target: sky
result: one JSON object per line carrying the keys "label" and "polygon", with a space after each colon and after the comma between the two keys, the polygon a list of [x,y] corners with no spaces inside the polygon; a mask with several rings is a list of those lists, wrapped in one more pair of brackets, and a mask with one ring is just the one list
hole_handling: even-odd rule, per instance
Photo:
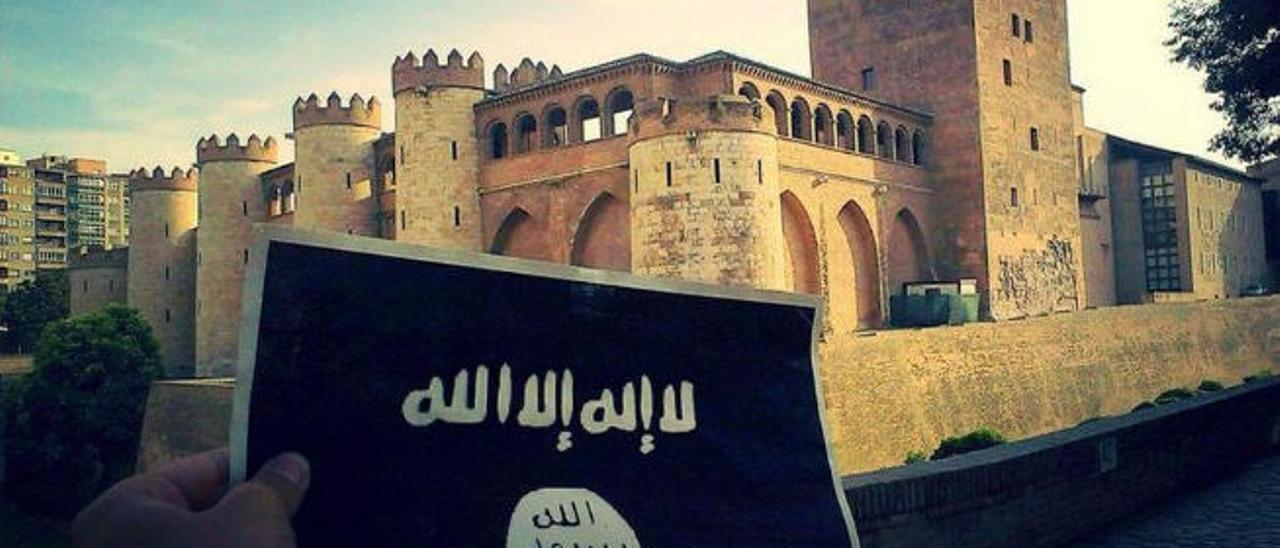
{"label": "sky", "polygon": [[[805,1],[801,0],[393,0],[379,3],[341,0],[304,2],[299,0],[97,1],[0,0],[0,145],[30,158],[45,153],[106,159],[114,172],[141,166],[190,166],[197,138],[215,133],[266,134],[279,138],[290,129],[293,99],[336,90],[345,97],[354,92],[382,99],[384,131],[393,130],[389,68],[396,55],[434,48],[444,57],[449,49],[481,52],[489,72],[501,62],[511,69],[525,56],[560,65],[566,72],[644,51],[679,61],[723,49],[799,74],[810,74]],[[1202,91],[1202,76],[1170,61],[1167,0],[1069,0],[1073,80],[1089,90],[1085,97],[1087,124],[1119,135],[1241,166],[1206,150],[1209,138],[1223,127],[1222,117],[1207,107],[1213,99]],[[291,146],[282,148],[282,160],[292,159]]]}

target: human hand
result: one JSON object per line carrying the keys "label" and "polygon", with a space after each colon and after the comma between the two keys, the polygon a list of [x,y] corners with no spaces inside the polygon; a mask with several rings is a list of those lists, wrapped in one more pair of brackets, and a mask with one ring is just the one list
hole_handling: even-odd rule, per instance
{"label": "human hand", "polygon": [[72,525],[72,544],[79,548],[154,547],[231,547],[262,548],[295,547],[295,539],[290,520],[301,502],[310,482],[310,467],[305,458],[295,453],[285,453],[265,463],[253,478],[227,491],[229,456],[224,448],[189,457],[120,481],[79,513]]}

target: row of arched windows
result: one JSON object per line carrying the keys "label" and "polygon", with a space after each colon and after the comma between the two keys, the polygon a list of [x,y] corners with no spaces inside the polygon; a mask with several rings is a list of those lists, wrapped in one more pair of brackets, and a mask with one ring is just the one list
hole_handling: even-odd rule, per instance
{"label": "row of arched windows", "polygon": [[540,116],[527,112],[517,114],[510,124],[503,120],[492,120],[485,127],[486,156],[491,159],[504,158],[512,154],[523,154],[538,149],[555,148],[574,143],[588,142],[627,132],[629,120],[634,110],[634,96],[626,87],[618,87],[608,94],[602,107],[595,97],[587,95],[578,98],[569,110],[556,103],[545,106]]}
{"label": "row of arched windows", "polygon": [[[922,165],[924,160],[924,137],[920,130],[909,130],[901,124],[895,128],[887,122],[881,121],[876,125],[868,115],[860,115],[856,121],[848,110],[841,109],[835,114],[827,104],[820,103],[812,109],[804,98],[798,97],[789,103],[779,91],[773,90],[763,99],[773,112],[778,135],[808,141],[848,151],[877,156],[915,165]],[[754,101],[759,101],[762,97],[758,89],[751,83],[744,83],[737,93]]]}

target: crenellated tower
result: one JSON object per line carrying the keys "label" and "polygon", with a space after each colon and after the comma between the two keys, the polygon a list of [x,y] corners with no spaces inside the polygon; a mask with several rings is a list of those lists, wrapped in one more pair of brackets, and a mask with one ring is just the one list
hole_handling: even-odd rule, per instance
{"label": "crenellated tower", "polygon": [[276,141],[269,136],[265,141],[253,134],[243,146],[236,134],[230,134],[223,144],[216,135],[200,139],[197,145],[197,161],[200,171],[197,253],[196,350],[196,373],[202,377],[234,375],[237,359],[239,324],[243,280],[250,253],[252,223],[266,221],[266,202],[262,198],[260,174],[276,165],[278,153]]}
{"label": "crenellated tower", "polygon": [[352,95],[346,107],[336,92],[330,94],[323,105],[314,93],[305,100],[298,98],[293,107],[293,121],[295,148],[295,189],[297,200],[293,226],[375,237],[379,234],[376,215],[378,210],[371,182],[374,165],[373,143],[381,136],[381,105],[375,97],[366,102],[359,94]]}
{"label": "crenellated tower", "polygon": [[184,171],[175,167],[168,175],[157,166],[152,172],[140,168],[130,174],[131,195],[130,206],[129,263],[127,285],[127,301],[150,325],[159,345],[166,376],[172,378],[192,377],[195,373],[195,342],[196,240],[198,173],[194,170]]}
{"label": "crenellated tower", "polygon": [[465,63],[461,54],[455,50],[449,54],[445,63],[441,64],[435,52],[430,50],[420,60],[411,52],[395,60],[392,69],[396,124],[396,174],[398,182],[396,201],[396,239],[413,243],[444,248],[477,251],[482,249],[481,220],[478,191],[479,155],[480,148],[476,135],[474,105],[485,98],[484,63],[479,53],[473,53]]}
{"label": "crenellated tower", "polygon": [[636,139],[629,151],[631,174],[631,272],[641,275],[779,290],[787,289],[787,266],[779,200],[778,142],[771,123],[765,123],[760,104],[740,96],[723,95],[706,98],[653,100],[640,103],[632,129]]}

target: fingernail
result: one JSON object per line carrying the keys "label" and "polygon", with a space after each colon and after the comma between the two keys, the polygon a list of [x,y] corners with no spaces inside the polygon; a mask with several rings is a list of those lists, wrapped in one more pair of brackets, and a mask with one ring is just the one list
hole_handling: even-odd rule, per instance
{"label": "fingernail", "polygon": [[271,461],[268,466],[273,472],[295,484],[302,484],[305,480],[309,467],[308,461],[301,454],[291,452],[282,454]]}

